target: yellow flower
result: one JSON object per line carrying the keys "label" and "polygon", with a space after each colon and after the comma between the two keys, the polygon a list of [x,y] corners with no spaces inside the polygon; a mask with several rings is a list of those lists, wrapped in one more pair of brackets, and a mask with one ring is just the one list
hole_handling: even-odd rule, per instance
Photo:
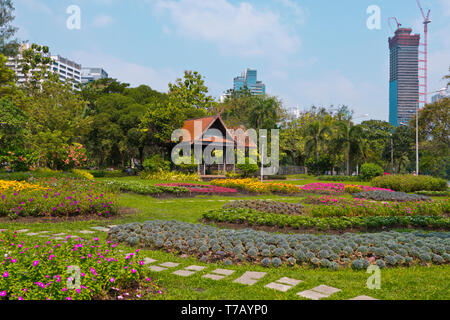
{"label": "yellow flower", "polygon": [[10,189],[14,191],[33,190],[38,190],[43,189],[40,185],[27,183],[27,182],[14,181],[0,180],[0,192],[10,190]]}

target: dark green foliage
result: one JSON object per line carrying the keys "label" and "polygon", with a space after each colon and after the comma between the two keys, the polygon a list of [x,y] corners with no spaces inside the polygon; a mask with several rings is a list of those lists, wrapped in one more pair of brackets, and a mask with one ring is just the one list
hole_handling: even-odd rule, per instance
{"label": "dark green foliage", "polygon": [[382,167],[376,164],[372,163],[366,163],[361,166],[360,174],[362,179],[368,181],[376,177],[383,175],[384,171]]}
{"label": "dark green foliage", "polygon": [[372,185],[376,187],[391,189],[391,190],[404,192],[429,191],[447,191],[448,186],[446,180],[429,176],[425,176],[403,175],[386,175],[384,176],[377,177],[372,180]]}

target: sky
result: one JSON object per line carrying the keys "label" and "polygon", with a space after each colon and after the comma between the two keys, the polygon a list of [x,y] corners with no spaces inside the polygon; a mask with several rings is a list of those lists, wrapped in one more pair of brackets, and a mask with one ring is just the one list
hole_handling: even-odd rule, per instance
{"label": "sky", "polygon": [[[184,70],[195,70],[202,74],[211,94],[218,99],[226,90],[233,87],[233,78],[240,75],[245,68],[258,69],[258,79],[266,84],[267,93],[281,99],[286,108],[308,109],[313,105],[323,107],[346,105],[355,111],[355,118],[389,120],[389,59],[388,38],[397,29],[394,21],[391,27],[387,18],[395,16],[403,26],[413,28],[413,32],[423,34],[422,16],[415,0],[183,0],[13,0],[16,10],[14,24],[19,28],[18,39],[50,46],[51,52],[75,61],[86,67],[103,67],[112,77],[135,86],[145,84],[156,90],[167,92],[168,84],[183,76]],[[450,0],[421,0],[424,9],[431,9],[432,22],[429,28],[429,92],[438,90],[447,84],[442,80],[450,65]],[[73,4],[80,8],[80,29],[69,29],[66,24],[71,15],[67,10]],[[368,7],[374,5],[380,8],[380,29],[369,29],[366,22],[373,14],[367,12]]]}

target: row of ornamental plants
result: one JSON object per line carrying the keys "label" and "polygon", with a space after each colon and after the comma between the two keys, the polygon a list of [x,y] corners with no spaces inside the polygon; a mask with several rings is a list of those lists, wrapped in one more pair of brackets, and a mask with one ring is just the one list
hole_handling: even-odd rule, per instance
{"label": "row of ornamental plants", "polygon": [[58,217],[95,216],[106,217],[116,215],[119,211],[117,196],[112,190],[107,188],[104,184],[89,180],[77,178],[63,177],[53,178],[31,178],[28,182],[20,181],[0,180],[0,216],[7,216],[12,219],[16,219],[22,217],[41,217],[45,216]]}

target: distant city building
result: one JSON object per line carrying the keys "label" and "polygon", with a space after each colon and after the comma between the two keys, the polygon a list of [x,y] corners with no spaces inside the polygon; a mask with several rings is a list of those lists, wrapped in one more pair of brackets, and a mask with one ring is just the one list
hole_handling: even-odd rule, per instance
{"label": "distant city building", "polygon": [[[53,61],[49,67],[50,71],[59,75],[59,79],[64,82],[70,79],[73,83],[74,89],[76,85],[81,83],[81,65],[75,62],[57,55],[53,55],[47,54]],[[22,70],[23,58],[21,52],[30,48],[32,46],[29,44],[23,44],[18,55],[14,57],[8,57],[7,66],[16,72],[17,78],[17,84],[23,84],[26,80],[29,77],[35,72],[39,70],[39,68],[34,69],[30,71],[28,75],[23,75]]]}
{"label": "distant city building", "polygon": [[73,82],[74,86],[77,84],[81,84],[81,65],[75,62],[57,55],[52,57],[53,62],[52,69],[53,72],[59,75],[60,80],[64,82],[69,79]]}
{"label": "distant city building", "polygon": [[447,89],[447,91],[442,91],[438,93],[432,97],[432,103],[435,103],[444,99],[445,98],[450,98],[450,94]]}
{"label": "distant city building", "polygon": [[419,49],[420,35],[416,34],[411,34],[412,29],[408,28],[399,28],[395,33],[394,38],[389,38],[390,58],[390,87],[389,110],[390,108],[389,122],[396,127],[403,123],[407,123],[414,115],[419,103]]}
{"label": "distant city building", "polygon": [[240,91],[245,89],[243,88],[247,88],[252,94],[257,95],[261,95],[265,94],[266,90],[265,84],[262,83],[262,81],[258,81],[257,78],[257,70],[250,69],[246,69],[242,74],[242,75],[235,78],[234,79],[234,91]]}
{"label": "distant city building", "polygon": [[84,84],[92,82],[101,79],[108,78],[109,76],[107,72],[102,68],[97,68],[83,67],[82,69],[81,82]]}

